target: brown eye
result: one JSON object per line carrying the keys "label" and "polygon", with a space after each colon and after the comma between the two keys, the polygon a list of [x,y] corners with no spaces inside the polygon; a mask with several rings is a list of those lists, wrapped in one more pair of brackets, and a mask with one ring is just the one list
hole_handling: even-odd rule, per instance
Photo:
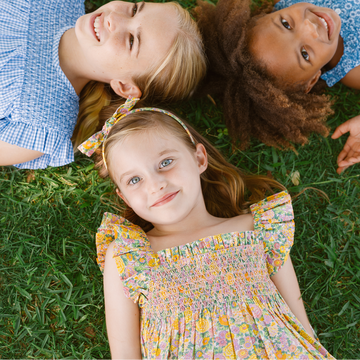
{"label": "brown eye", "polygon": [[304,59],[308,62],[310,61],[310,58],[308,52],[304,49],[306,48],[302,48],[301,50],[301,54]]}
{"label": "brown eye", "polygon": [[130,51],[132,49],[134,41],[134,37],[131,33],[130,35],[130,39],[129,41],[130,47]]}
{"label": "brown eye", "polygon": [[284,27],[289,30],[291,30],[291,27],[287,20],[283,19],[281,19],[281,22]]}

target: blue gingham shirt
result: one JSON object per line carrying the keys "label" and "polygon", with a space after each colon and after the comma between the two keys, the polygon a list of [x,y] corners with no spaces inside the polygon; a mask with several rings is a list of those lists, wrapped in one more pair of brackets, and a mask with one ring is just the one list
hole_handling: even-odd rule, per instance
{"label": "blue gingham shirt", "polygon": [[32,169],[46,168],[48,166],[59,166],[67,164],[74,160],[73,148],[70,140],[76,123],[79,109],[79,98],[71,84],[61,69],[59,64],[58,49],[60,38],[67,29],[74,27],[77,19],[84,14],[84,0],[0,0],[0,140],[28,149],[40,151],[45,154],[34,160],[24,163],[15,165],[19,168]]}
{"label": "blue gingham shirt", "polygon": [[305,2],[313,4],[320,7],[332,8],[341,18],[341,29],[340,34],[343,39],[344,45],[344,52],[338,64],[332,69],[323,74],[321,78],[326,81],[327,85],[331,87],[332,86],[339,81],[352,69],[360,65],[360,0],[282,0],[274,6],[274,10],[279,10],[300,2]]}

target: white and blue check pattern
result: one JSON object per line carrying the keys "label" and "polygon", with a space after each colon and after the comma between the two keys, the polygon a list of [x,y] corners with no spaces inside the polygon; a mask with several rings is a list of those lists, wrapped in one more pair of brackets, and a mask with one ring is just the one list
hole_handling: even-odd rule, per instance
{"label": "white and blue check pattern", "polygon": [[324,73],[321,77],[330,87],[339,81],[352,69],[360,65],[360,0],[282,0],[274,6],[274,10],[279,10],[300,2],[305,2],[313,4],[320,7],[332,8],[341,18],[341,29],[340,34],[344,42],[344,52],[338,64],[332,69]]}
{"label": "white and blue check pattern", "polygon": [[65,165],[73,161],[74,157],[71,138],[77,119],[79,108],[79,98],[68,79],[62,71],[59,64],[58,49],[60,38],[67,29],[74,27],[77,19],[84,14],[84,0],[0,0],[0,140],[25,148],[45,153],[39,158],[25,163],[14,165],[19,168],[34,169]]}

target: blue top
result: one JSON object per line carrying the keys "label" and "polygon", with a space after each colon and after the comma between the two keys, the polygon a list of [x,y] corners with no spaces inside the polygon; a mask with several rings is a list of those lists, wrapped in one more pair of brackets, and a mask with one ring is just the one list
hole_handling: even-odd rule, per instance
{"label": "blue top", "polygon": [[84,0],[0,0],[0,140],[25,148],[39,151],[45,154],[39,158],[25,163],[14,165],[19,168],[34,169],[65,165],[74,160],[73,148],[70,140],[76,123],[79,109],[79,98],[71,84],[61,69],[59,63],[58,48],[60,39],[64,32],[75,25],[77,19],[84,14]]}
{"label": "blue top", "polygon": [[300,2],[305,2],[313,4],[317,6],[329,8],[335,11],[341,17],[341,27],[340,34],[343,39],[344,45],[344,52],[338,64],[332,69],[323,74],[321,78],[326,81],[327,85],[331,87],[332,86],[339,81],[351,70],[360,64],[360,0],[305,0],[282,0],[274,6],[274,10],[279,10]]}

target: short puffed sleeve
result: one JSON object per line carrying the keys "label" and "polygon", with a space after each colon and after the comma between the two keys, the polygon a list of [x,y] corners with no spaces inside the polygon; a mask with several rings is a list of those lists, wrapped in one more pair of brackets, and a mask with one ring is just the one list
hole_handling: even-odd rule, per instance
{"label": "short puffed sleeve", "polygon": [[115,244],[113,250],[113,256],[115,259],[118,271],[123,283],[124,292],[127,297],[131,299],[141,307],[145,304],[148,292],[148,286],[150,279],[150,271],[149,264],[154,256],[150,246],[149,240],[143,230],[138,226],[133,224],[126,219],[110,213],[105,213],[100,227],[96,235],[97,256],[97,261],[100,267],[101,271],[104,271],[105,257],[107,249],[110,243],[115,240]]}
{"label": "short puffed sleeve", "polygon": [[290,195],[284,191],[283,192],[273,195],[251,206],[251,210],[254,218],[254,229],[259,232],[259,240],[263,242],[265,252],[267,260],[267,265],[270,276],[274,275],[283,265],[286,261],[289,255],[293,242],[295,228],[293,210]]}

